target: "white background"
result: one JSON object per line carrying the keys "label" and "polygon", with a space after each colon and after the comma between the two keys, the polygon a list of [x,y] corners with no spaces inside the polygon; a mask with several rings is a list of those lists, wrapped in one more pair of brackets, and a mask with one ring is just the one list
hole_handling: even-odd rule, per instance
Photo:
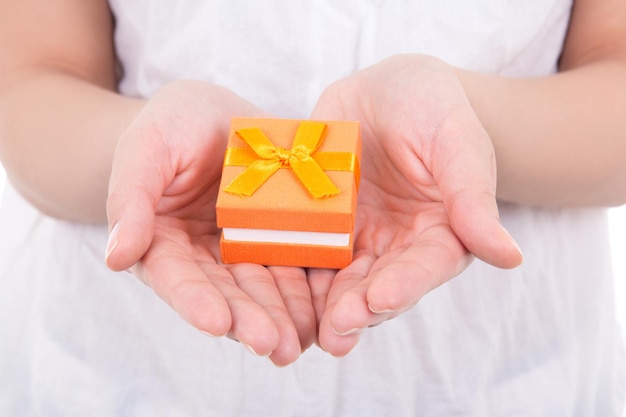
{"label": "white background", "polygon": [[[613,256],[616,279],[616,301],[619,317],[622,324],[623,334],[626,341],[626,206],[610,210],[611,237],[613,250]],[[0,196],[4,187],[5,179],[5,174],[0,166]],[[624,415],[626,417],[626,409]]]}

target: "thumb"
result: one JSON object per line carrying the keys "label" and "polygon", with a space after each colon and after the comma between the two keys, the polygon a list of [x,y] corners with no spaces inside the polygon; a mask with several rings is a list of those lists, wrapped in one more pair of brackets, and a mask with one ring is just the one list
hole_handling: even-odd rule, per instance
{"label": "thumb", "polygon": [[519,247],[513,238],[499,221],[498,209],[494,195],[490,196],[483,191],[469,191],[461,190],[456,193],[454,198],[447,203],[451,226],[455,233],[467,249],[478,258],[492,265],[502,268],[513,268],[519,266],[523,260],[523,255]]}
{"label": "thumb", "polygon": [[105,258],[107,266],[111,269],[117,271],[129,269],[141,259],[148,249],[153,239],[155,222],[155,211],[160,198],[174,176],[170,161],[163,161],[169,154],[164,141],[159,139],[158,132],[153,129],[141,129],[131,126],[120,138],[113,160],[107,203],[107,212],[109,228],[109,237]]}
{"label": "thumb", "polygon": [[496,197],[496,173],[495,152],[487,133],[474,115],[466,114],[451,132],[444,126],[441,131],[437,143],[433,161],[435,168],[433,173],[439,185],[443,200],[449,215],[451,227],[464,245],[473,255],[490,264],[502,268],[513,268],[522,264],[523,256],[518,245],[500,222]]}

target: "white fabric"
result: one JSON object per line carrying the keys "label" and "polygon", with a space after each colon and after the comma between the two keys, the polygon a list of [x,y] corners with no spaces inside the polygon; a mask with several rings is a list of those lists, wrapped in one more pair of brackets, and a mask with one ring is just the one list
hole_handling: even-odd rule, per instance
{"label": "white fabric", "polygon": [[[506,272],[475,261],[462,275],[427,295],[415,308],[400,317],[365,332],[358,347],[344,359],[332,358],[314,346],[296,364],[279,369],[228,339],[210,339],[189,327],[147,288],[128,274],[107,272],[102,262],[106,236],[104,228],[61,222],[39,215],[8,187],[0,219],[0,415],[5,416],[342,416],[618,416],[625,396],[624,357],[615,320],[605,211],[593,209],[543,209],[501,204],[501,218],[525,251],[525,265]],[[510,75],[542,75],[554,72],[571,7],[567,0],[380,1],[284,0],[269,2],[226,1],[111,0],[117,21],[116,40],[125,75],[120,87],[125,94],[148,97],[169,79],[196,78],[225,85],[260,107],[284,117],[306,117],[326,84],[398,51],[428,53],[464,67]]]}

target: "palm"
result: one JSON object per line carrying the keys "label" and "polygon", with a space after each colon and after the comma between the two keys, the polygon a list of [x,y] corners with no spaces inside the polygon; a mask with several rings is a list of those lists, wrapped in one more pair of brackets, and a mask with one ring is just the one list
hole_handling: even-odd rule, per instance
{"label": "palm", "polygon": [[289,364],[312,343],[315,335],[315,320],[304,270],[297,268],[269,268],[248,264],[224,266],[219,263],[219,231],[216,225],[215,204],[228,123],[233,114],[257,114],[261,113],[231,93],[204,85],[182,83],[166,89],[155,97],[121,139],[116,153],[111,181],[108,209],[110,223],[119,225],[118,245],[108,259],[108,265],[117,270],[129,268],[192,325],[205,332],[216,336],[227,335],[240,341],[260,355],[271,354],[270,358],[278,364]]}
{"label": "palm", "polygon": [[[428,172],[423,166],[415,167],[420,161],[406,161],[403,156],[387,155],[387,152],[374,151],[366,148],[363,164],[374,168],[364,172],[359,198],[357,238],[355,244],[356,250],[370,251],[374,255],[379,257],[389,252],[406,246],[412,243],[428,229],[435,225],[447,225],[448,221],[445,208],[435,182],[430,175],[419,175],[417,171]],[[384,164],[373,160],[373,154],[383,160]],[[370,137],[366,139],[367,143],[371,141]]]}
{"label": "palm", "polygon": [[[448,72],[426,66],[421,62],[410,62],[404,57],[386,61],[333,86],[322,97],[314,113],[313,118],[343,118],[361,121],[363,138],[362,183],[358,205],[354,262],[336,275],[320,271],[309,282],[317,300],[316,309],[320,323],[319,340],[322,347],[337,355],[346,354],[357,341],[360,330],[395,316],[414,305],[425,293],[455,276],[465,268],[471,259],[470,252],[494,264],[512,266],[519,262],[519,255],[498,223],[495,201],[495,174],[493,150],[487,136],[475,117],[460,88]],[[481,239],[481,229],[490,240]]]}

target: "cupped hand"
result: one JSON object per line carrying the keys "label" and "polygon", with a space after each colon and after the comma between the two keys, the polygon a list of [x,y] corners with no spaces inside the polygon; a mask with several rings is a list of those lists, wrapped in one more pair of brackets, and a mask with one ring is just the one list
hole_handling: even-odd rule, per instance
{"label": "cupped hand", "polygon": [[268,268],[250,264],[224,265],[219,263],[219,231],[216,225],[215,204],[231,116],[264,116],[262,112],[227,89],[196,81],[180,81],[167,85],[154,95],[119,140],[114,157],[107,206],[110,234],[106,260],[112,270],[130,270],[149,286],[185,320],[207,334],[217,336],[227,335],[239,341],[258,355],[268,355],[275,364],[284,365],[294,361],[315,339],[316,323],[305,271],[299,268],[275,267]]}
{"label": "cupped hand", "polygon": [[433,58],[415,55],[392,57],[330,86],[321,97],[310,118],[317,119],[345,119],[361,121],[363,140],[362,176],[355,234],[355,258],[352,264],[337,273],[326,270],[310,271],[309,282],[319,323],[318,344],[333,355],[343,356],[356,345],[362,330],[398,315],[413,306],[425,294],[463,271],[475,256],[497,267],[512,268],[523,262],[521,252],[512,238],[500,224],[495,196],[496,184],[495,154],[491,141],[472,109],[454,69],[446,64]]}

